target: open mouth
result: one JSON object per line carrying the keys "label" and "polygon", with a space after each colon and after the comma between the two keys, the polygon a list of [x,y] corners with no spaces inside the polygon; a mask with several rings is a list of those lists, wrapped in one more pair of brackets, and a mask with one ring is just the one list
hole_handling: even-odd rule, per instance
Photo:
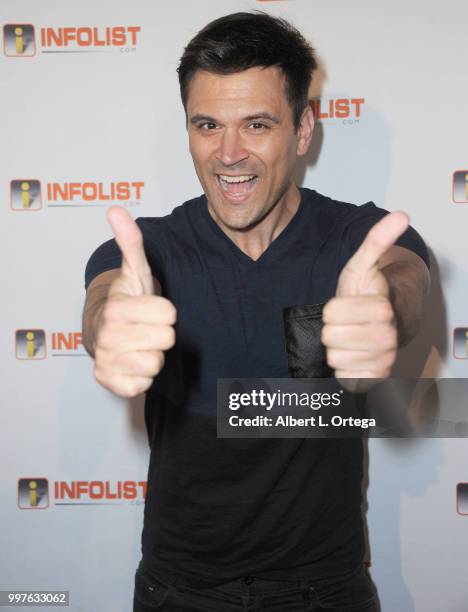
{"label": "open mouth", "polygon": [[217,174],[216,177],[218,183],[225,194],[234,199],[240,199],[249,194],[255,187],[259,180],[257,175],[239,175],[235,176],[229,175],[223,175]]}

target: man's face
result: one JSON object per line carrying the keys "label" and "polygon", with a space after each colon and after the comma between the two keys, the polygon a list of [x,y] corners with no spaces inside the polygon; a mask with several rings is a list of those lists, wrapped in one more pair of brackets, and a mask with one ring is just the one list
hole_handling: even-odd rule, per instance
{"label": "man's face", "polygon": [[[247,228],[260,221],[285,194],[291,185],[296,156],[306,152],[310,138],[304,138],[304,127],[295,133],[293,123],[292,111],[285,94],[285,77],[277,67],[253,68],[230,75],[220,75],[198,70],[190,82],[187,108],[189,144],[196,171],[209,203],[217,218],[226,226],[234,230]],[[310,128],[311,112],[309,116],[306,110]]]}

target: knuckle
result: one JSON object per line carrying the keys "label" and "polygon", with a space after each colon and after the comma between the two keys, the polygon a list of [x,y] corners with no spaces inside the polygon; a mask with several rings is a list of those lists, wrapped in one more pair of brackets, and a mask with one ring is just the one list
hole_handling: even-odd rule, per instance
{"label": "knuckle", "polygon": [[164,363],[164,355],[161,351],[157,351],[151,356],[150,361],[150,370],[153,374],[154,375],[158,373],[162,368]]}
{"label": "knuckle", "polygon": [[385,364],[386,368],[390,368],[395,363],[396,359],[396,352],[394,351],[389,351],[387,354],[387,359],[386,357]]}
{"label": "knuckle", "polygon": [[330,344],[331,340],[331,331],[332,333],[331,327],[328,323],[322,327],[321,334],[321,342],[326,346]]}
{"label": "knuckle", "polygon": [[166,344],[167,348],[169,348],[175,345],[176,336],[174,327],[170,326],[168,326],[166,330]]}
{"label": "knuckle", "polygon": [[379,378],[387,378],[389,377],[391,372],[391,368],[383,368],[378,372],[376,377]]}
{"label": "knuckle", "polygon": [[330,367],[335,368],[338,366],[337,353],[336,351],[332,350],[328,350],[326,354],[326,356],[327,362]]}
{"label": "knuckle", "polygon": [[157,364],[157,372],[158,372],[163,368],[165,361],[165,356],[163,352],[162,351],[158,351],[157,356],[158,361]]}
{"label": "knuckle", "polygon": [[174,340],[175,335],[174,331],[172,327],[168,325],[164,325],[159,328],[157,332],[157,348],[165,350],[169,348],[174,344],[173,340]]}
{"label": "knuckle", "polygon": [[176,322],[177,318],[177,311],[175,307],[172,303],[170,303],[168,315],[169,322],[170,324],[174,324]]}
{"label": "knuckle", "polygon": [[397,336],[396,331],[393,326],[386,324],[376,326],[372,336],[373,343],[376,348],[380,348],[385,351],[395,349],[397,346]]}
{"label": "knuckle", "polygon": [[112,386],[111,385],[111,390],[121,397],[132,398],[138,395],[145,390],[145,387],[140,383],[138,378],[130,377],[126,377],[124,378],[120,377],[116,378]]}
{"label": "knuckle", "polygon": [[397,333],[395,327],[391,326],[388,326],[388,327],[385,334],[385,342],[387,346],[391,349],[396,349],[397,347]]}
{"label": "knuckle", "polygon": [[138,395],[141,391],[140,386],[137,380],[130,380],[124,384],[124,392],[126,397],[134,397]]}
{"label": "knuckle", "polygon": [[153,355],[148,358],[148,373],[152,375],[154,375],[158,373],[160,368],[160,359],[155,355]]}
{"label": "knuckle", "polygon": [[167,319],[168,323],[172,324],[175,323],[177,316],[177,312],[175,307],[173,303],[165,297],[159,296],[159,300],[161,309]]}
{"label": "knuckle", "polygon": [[373,362],[375,367],[378,372],[378,377],[382,371],[386,371],[391,369],[391,368],[395,362],[395,357],[396,355],[394,351],[388,351],[383,353],[377,354],[374,357]]}
{"label": "knuckle", "polygon": [[390,301],[387,298],[381,301],[378,309],[379,319],[382,321],[391,321],[394,315],[393,308]]}

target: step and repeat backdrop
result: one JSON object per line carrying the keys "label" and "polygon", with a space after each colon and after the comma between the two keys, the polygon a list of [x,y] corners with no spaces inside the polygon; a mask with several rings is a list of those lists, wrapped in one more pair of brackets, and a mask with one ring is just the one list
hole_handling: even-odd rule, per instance
{"label": "step and repeat backdrop", "polygon": [[[0,7],[1,36],[0,63],[2,162],[0,166],[2,283],[0,338],[2,349],[0,508],[0,590],[68,590],[73,612],[127,612],[131,609],[134,571],[138,563],[149,451],[144,423],[142,397],[128,402],[113,395],[94,382],[92,361],[82,345],[81,315],[85,297],[83,269],[92,251],[111,236],[105,209],[119,203],[136,216],[160,216],[202,192],[189,155],[184,112],[179,96],[176,68],[186,42],[210,20],[235,11],[257,9],[289,18],[313,44],[320,63],[310,92],[317,122],[312,147],[296,171],[298,183],[340,200],[362,203],[372,200],[381,208],[406,210],[430,248],[433,280],[421,335],[402,351],[394,375],[463,379],[468,373],[467,250],[468,204],[467,41],[468,6],[464,0],[398,0],[390,2],[328,0],[154,2],[139,0],[69,1],[3,0]],[[383,612],[464,612],[468,611],[467,553],[468,531],[468,444],[465,437],[423,439],[370,439],[367,444],[368,476],[364,484],[370,570],[379,590]]]}

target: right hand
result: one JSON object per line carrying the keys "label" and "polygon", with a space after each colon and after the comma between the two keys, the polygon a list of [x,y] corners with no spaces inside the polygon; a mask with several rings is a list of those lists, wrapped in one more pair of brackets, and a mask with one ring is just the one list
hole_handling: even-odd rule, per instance
{"label": "right hand", "polygon": [[113,206],[108,211],[107,217],[112,229],[117,243],[122,253],[122,263],[119,276],[111,283],[106,301],[99,312],[96,330],[94,375],[98,382],[116,394],[123,397],[133,397],[145,391],[152,385],[154,376],[158,374],[164,365],[164,351],[175,345],[175,332],[176,310],[173,304],[166,298],[156,295],[151,270],[146,258],[141,230],[129,214],[125,208]]}

